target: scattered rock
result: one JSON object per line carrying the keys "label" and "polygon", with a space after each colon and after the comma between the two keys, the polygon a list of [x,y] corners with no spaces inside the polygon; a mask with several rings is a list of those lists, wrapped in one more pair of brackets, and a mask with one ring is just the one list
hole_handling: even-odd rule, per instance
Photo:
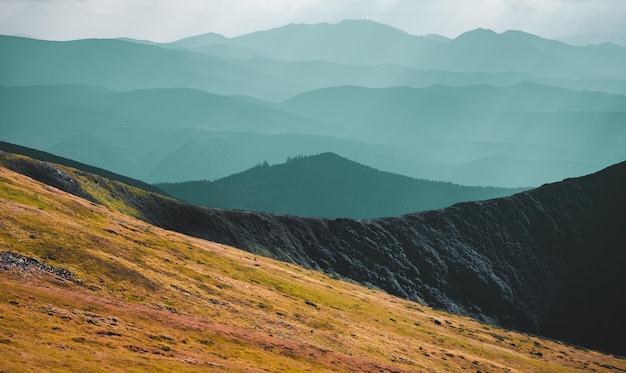
{"label": "scattered rock", "polygon": [[50,274],[60,278],[80,284],[81,282],[76,275],[64,268],[51,266],[40,262],[36,259],[15,253],[6,251],[0,253],[0,270],[18,269],[20,270],[37,272]]}

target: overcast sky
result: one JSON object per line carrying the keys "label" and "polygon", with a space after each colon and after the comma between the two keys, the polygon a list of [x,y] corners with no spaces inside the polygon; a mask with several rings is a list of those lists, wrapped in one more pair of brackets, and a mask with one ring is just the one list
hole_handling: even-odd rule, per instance
{"label": "overcast sky", "polygon": [[187,36],[210,32],[217,32],[229,37],[292,23],[335,23],[345,19],[368,19],[391,25],[417,35],[435,33],[451,37],[479,27],[501,32],[511,29],[521,30],[546,37],[556,37],[582,33],[626,33],[626,0],[0,0],[0,34],[29,36],[43,39],[63,40],[96,37],[100,38],[127,37],[157,41],[173,41]]}

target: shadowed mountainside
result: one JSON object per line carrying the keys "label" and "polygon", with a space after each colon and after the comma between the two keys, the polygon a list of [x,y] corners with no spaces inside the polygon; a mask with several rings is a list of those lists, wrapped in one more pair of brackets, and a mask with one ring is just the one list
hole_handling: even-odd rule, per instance
{"label": "shadowed mountainside", "polygon": [[[0,167],[0,331],[2,350],[0,370],[10,372],[22,371],[97,372],[105,371],[168,372],[278,371],[355,372],[405,372],[428,371],[462,372],[479,370],[493,372],[527,371],[556,372],[583,370],[606,372],[626,369],[626,361],[618,357],[479,323],[474,320],[445,313],[349,282],[337,280],[318,272],[254,255],[234,248],[167,231],[87,201]],[[104,178],[88,179],[84,173],[61,166],[48,165],[82,183],[85,188],[96,190],[98,185],[110,185]],[[0,162],[10,158],[1,152]],[[137,195],[139,189],[124,187]]]}
{"label": "shadowed mountainside", "polygon": [[326,153],[313,156],[299,156],[277,165],[261,164],[249,170],[215,181],[195,181],[179,183],[165,183],[156,185],[173,196],[187,202],[211,207],[330,218],[368,219],[389,216],[397,216],[414,212],[443,208],[459,202],[482,200],[510,195],[525,190],[484,187],[468,187],[450,183],[421,180],[377,170],[357,163],[332,153]]}
{"label": "shadowed mountainside", "polygon": [[[115,209],[120,200],[138,217],[160,227],[219,242],[371,284],[394,294],[457,313],[469,315],[506,326],[620,354],[626,353],[622,337],[626,332],[622,317],[626,279],[623,231],[626,220],[626,163],[621,163],[589,176],[566,180],[509,197],[481,202],[463,203],[441,210],[383,219],[359,221],[343,219],[331,220],[203,208],[189,205],[151,193],[138,193],[118,182],[103,183],[94,198]],[[94,183],[81,174],[56,171],[46,163],[33,162],[41,171],[61,179],[67,185],[87,185]],[[0,160],[7,168],[13,168],[14,157],[5,153]]]}

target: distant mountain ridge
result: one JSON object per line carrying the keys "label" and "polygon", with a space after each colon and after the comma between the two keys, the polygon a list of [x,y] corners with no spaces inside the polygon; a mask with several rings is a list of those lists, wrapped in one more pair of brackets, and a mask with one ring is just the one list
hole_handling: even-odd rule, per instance
{"label": "distant mountain ridge", "polygon": [[524,188],[513,189],[482,187],[467,187],[449,183],[420,180],[376,170],[349,160],[333,153],[325,153],[320,155],[295,157],[283,164],[258,166],[243,172],[215,181],[196,181],[156,185],[171,195],[187,202],[212,207],[315,217],[366,219],[394,216],[446,207],[459,202],[481,200],[506,196],[525,190]]}
{"label": "distant mountain ridge", "polygon": [[211,44],[220,43],[224,42],[228,40],[225,36],[215,33],[206,33],[201,35],[193,36],[178,40],[172,43],[184,47],[191,48],[195,48],[205,46]]}
{"label": "distant mountain ridge", "polygon": [[[584,76],[588,78],[603,77],[626,79],[626,75],[621,67],[626,58],[626,50],[616,45],[590,46],[576,46],[543,38],[521,31],[511,30],[499,34],[493,31],[480,28],[466,32],[451,40],[440,37],[417,36],[389,26],[366,20],[347,20],[334,24],[292,24],[268,30],[259,31],[225,40],[214,40],[209,33],[206,38],[210,43],[249,48],[279,59],[293,61],[321,60],[356,65],[372,65],[388,63],[421,68],[469,72],[497,72],[516,71],[547,78],[564,78],[575,75]],[[361,44],[364,38],[372,49],[368,52]],[[202,40],[201,34],[197,39]]]}
{"label": "distant mountain ridge", "polygon": [[423,51],[442,42],[433,38],[411,35],[405,32],[389,26],[366,20],[346,20],[336,24],[330,24],[324,23],[312,25],[304,24],[293,24],[265,31],[261,31],[233,38],[228,43],[233,45],[246,47],[262,51],[275,58],[290,61],[322,60],[353,65],[373,65],[389,63],[407,65]]}

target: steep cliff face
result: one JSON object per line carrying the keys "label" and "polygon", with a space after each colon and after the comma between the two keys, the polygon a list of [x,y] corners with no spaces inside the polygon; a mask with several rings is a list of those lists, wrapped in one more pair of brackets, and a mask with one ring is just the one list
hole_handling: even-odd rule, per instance
{"label": "steep cliff face", "polygon": [[623,321],[623,311],[626,307],[626,191],[626,163],[621,163],[593,175],[552,184],[506,198],[455,205],[446,209],[384,219],[368,220],[330,220],[201,208],[154,194],[136,194],[122,184],[116,184],[112,192],[134,207],[143,219],[162,227],[325,271],[381,288],[393,294],[512,328],[544,335],[626,356],[626,325]]}

